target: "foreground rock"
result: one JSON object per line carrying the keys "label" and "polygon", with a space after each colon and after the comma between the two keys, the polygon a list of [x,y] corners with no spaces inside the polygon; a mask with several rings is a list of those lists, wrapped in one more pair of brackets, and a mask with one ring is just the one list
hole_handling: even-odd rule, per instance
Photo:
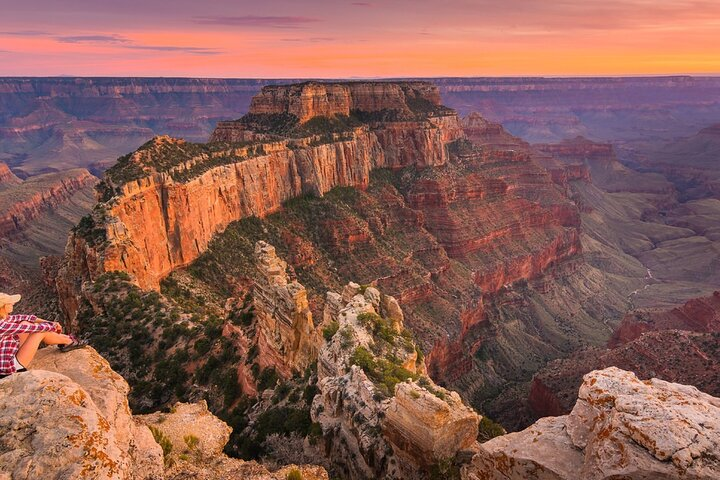
{"label": "foreground rock", "polygon": [[318,363],[319,393],[315,398],[311,412],[313,419],[322,426],[325,452],[330,460],[345,477],[353,479],[378,478],[396,479],[425,478],[431,470],[443,474],[438,465],[451,465],[458,452],[475,444],[478,433],[479,416],[470,408],[464,405],[458,394],[435,385],[425,374],[425,368],[408,331],[403,328],[401,312],[394,298],[382,295],[376,288],[368,287],[362,293],[359,285],[350,282],[341,294],[328,292],[324,321],[337,331],[321,351]]}
{"label": "foreground rock", "polygon": [[119,375],[112,371],[106,361],[93,350],[88,348],[61,355],[54,347],[40,350],[33,363],[31,371],[10,376],[0,381],[0,409],[3,413],[0,422],[0,435],[3,439],[3,447],[0,456],[0,471],[10,474],[13,479],[63,479],[67,478],[120,480],[127,479],[157,479],[163,476],[162,452],[148,429],[135,423],[129,410],[127,401],[128,385]]}
{"label": "foreground rock", "polygon": [[631,479],[715,479],[720,477],[720,399],[703,393],[693,387],[657,380],[641,381],[632,373],[611,367],[586,374],[574,410],[567,416],[542,419],[526,430],[496,438],[483,444],[471,464],[463,469],[463,478],[469,480],[512,479],[595,480],[616,478]]}
{"label": "foreground rock", "polygon": [[0,449],[0,478],[16,480],[45,479],[140,480],[221,479],[284,480],[292,469],[297,469],[305,480],[327,480],[327,473],[320,467],[290,465],[272,473],[257,463],[228,458],[221,452],[230,434],[230,428],[207,410],[206,403],[176,405],[172,413],[158,413],[133,418],[127,403],[128,385],[94,349],[86,348],[63,354],[52,347],[39,351],[29,372],[15,374],[0,381],[0,436],[3,440]]}
{"label": "foreground rock", "polygon": [[256,462],[248,462],[228,457],[222,454],[222,450],[228,441],[231,431],[229,426],[209,412],[206,403],[203,401],[196,404],[177,403],[169,413],[155,413],[138,417],[140,421],[154,429],[156,435],[165,446],[165,462],[169,466],[165,477],[169,480],[214,480],[218,479],[257,480],[286,480],[289,473],[294,470],[299,471],[303,480],[328,480],[328,474],[322,467],[305,465],[301,466],[288,465],[275,472],[271,472],[266,468]]}

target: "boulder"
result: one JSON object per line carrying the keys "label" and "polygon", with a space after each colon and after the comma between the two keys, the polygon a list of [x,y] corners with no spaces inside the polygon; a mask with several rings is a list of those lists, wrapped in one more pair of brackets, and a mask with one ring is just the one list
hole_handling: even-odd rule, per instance
{"label": "boulder", "polygon": [[694,387],[671,383],[656,379],[641,382],[633,373],[611,367],[586,374],[575,407],[569,415],[542,419],[524,431],[495,438],[483,444],[471,464],[463,469],[463,480],[519,479],[570,480],[581,478],[585,480],[625,479],[629,480],[660,479],[707,480],[720,478],[720,399],[701,392]]}

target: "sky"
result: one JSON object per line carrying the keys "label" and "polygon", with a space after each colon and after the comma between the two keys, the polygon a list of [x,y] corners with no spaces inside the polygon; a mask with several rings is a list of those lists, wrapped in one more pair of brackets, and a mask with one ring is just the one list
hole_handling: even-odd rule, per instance
{"label": "sky", "polygon": [[720,74],[720,0],[400,0],[374,1],[330,0],[203,0],[0,0],[0,76],[163,76],[240,78],[338,78],[543,75],[551,76],[602,75]]}

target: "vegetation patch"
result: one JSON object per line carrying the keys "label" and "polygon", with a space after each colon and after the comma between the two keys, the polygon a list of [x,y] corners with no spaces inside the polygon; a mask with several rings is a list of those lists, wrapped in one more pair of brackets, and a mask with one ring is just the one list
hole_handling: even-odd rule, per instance
{"label": "vegetation patch", "polygon": [[379,390],[388,397],[394,395],[395,386],[399,383],[411,379],[415,380],[419,376],[402,367],[394,358],[389,359],[376,357],[364,347],[360,346],[355,349],[350,359],[350,364],[359,366],[374,383]]}

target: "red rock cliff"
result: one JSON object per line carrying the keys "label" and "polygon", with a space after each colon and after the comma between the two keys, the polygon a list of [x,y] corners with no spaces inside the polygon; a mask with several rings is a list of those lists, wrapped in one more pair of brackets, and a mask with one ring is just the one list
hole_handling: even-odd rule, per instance
{"label": "red rock cliff", "polygon": [[436,86],[425,82],[406,82],[400,83],[378,82],[363,82],[331,83],[308,82],[299,84],[271,86],[264,87],[261,92],[251,100],[250,113],[258,114],[287,113],[295,115],[301,123],[317,116],[349,115],[354,110],[373,112],[385,110],[395,110],[410,114],[412,102],[426,102],[433,105],[440,105],[440,95]]}
{"label": "red rock cliff", "polygon": [[[65,269],[58,282],[68,316],[74,318],[73,296],[77,297],[83,280],[93,279],[104,271],[123,270],[133,275],[141,288],[158,289],[160,280],[175,268],[189,264],[204,251],[213,235],[223,230],[231,222],[249,216],[263,217],[280,209],[283,202],[303,194],[322,195],[337,186],[367,187],[371,170],[382,167],[425,166],[443,165],[448,161],[447,143],[463,136],[456,114],[451,111],[445,115],[423,115],[415,112],[409,121],[382,122],[372,128],[361,126],[338,133],[262,142],[247,146],[187,144],[181,140],[160,137],[122,160],[106,179],[105,193],[110,196],[96,215],[95,223],[106,239],[101,245],[90,245],[86,239],[76,235],[69,242]],[[276,111],[280,108],[295,109],[291,105],[268,101],[268,97],[284,96],[280,92],[311,91],[339,91],[347,93],[352,108],[387,108],[397,105],[409,109],[408,98],[422,98],[425,106],[437,101],[437,91],[428,84],[357,84],[304,84],[299,87],[292,86],[267,88],[260,94],[254,111]],[[333,113],[328,109],[297,112],[302,114]]]}

